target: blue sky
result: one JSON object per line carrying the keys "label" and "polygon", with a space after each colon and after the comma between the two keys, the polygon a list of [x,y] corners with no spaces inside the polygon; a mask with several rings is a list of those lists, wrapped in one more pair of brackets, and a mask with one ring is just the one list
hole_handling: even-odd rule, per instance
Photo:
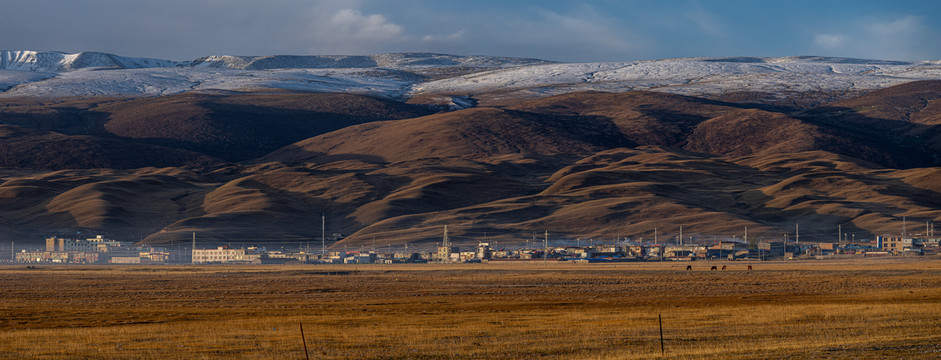
{"label": "blue sky", "polygon": [[171,0],[149,1],[123,0],[0,0],[3,20],[0,25],[0,49],[20,50],[101,51],[124,55],[185,60],[208,55],[337,54],[365,54],[412,51],[531,57],[562,61],[618,61],[705,56],[771,56],[816,55],[897,60],[941,59],[941,1],[792,0],[788,1],[693,0],[581,1],[547,0],[538,1],[360,0]]}

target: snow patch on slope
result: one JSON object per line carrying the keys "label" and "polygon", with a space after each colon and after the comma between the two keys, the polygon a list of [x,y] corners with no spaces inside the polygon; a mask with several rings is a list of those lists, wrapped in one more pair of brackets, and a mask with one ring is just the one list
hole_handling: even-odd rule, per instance
{"label": "snow patch on slope", "polygon": [[587,90],[610,91],[650,90],[689,95],[706,95],[734,91],[750,91],[780,94],[810,91],[833,92],[877,89],[915,80],[941,79],[941,61],[907,62],[804,56],[769,58],[747,57],[719,58],[684,58],[647,61],[583,63],[556,63],[533,59],[481,56],[462,56],[428,53],[397,53],[362,56],[229,56],[212,56],[186,62],[155,59],[123,57],[105,53],[87,52],[74,54],[30,51],[0,51],[0,97],[23,96],[52,97],[75,96],[158,96],[196,90],[282,89],[303,91],[356,93],[388,97],[419,96],[441,97],[442,104],[455,108],[473,106],[461,97],[498,91],[517,96],[537,97]]}
{"label": "snow patch on slope", "polygon": [[19,85],[37,82],[51,78],[57,75],[54,73],[26,71],[20,71],[0,70],[0,92],[6,91]]}
{"label": "snow patch on slope", "polygon": [[285,69],[363,68],[409,69],[463,66],[470,67],[491,67],[495,68],[547,63],[543,60],[514,58],[479,56],[462,56],[427,53],[392,53],[379,55],[359,56],[326,55],[308,56],[283,55],[267,56],[210,56],[192,61],[191,66],[254,70]]}
{"label": "snow patch on slope", "polygon": [[567,64],[548,64],[501,69],[415,84],[412,88],[412,94],[446,93],[455,94],[477,94],[495,91],[519,90],[540,95],[551,95],[584,90],[614,91],[651,90],[690,95],[704,95],[735,91],[789,92],[818,91],[844,91],[876,89],[920,79],[941,79],[938,65],[929,62],[917,63],[814,57],[789,57],[785,58],[693,58],[650,61]]}
{"label": "snow patch on slope", "polygon": [[85,52],[70,54],[59,52],[25,51],[18,51],[0,50],[0,70],[34,71],[49,72],[58,72],[93,69],[122,69],[168,67],[178,66],[182,63],[167,60],[144,58],[123,57],[111,54],[96,52]]}
{"label": "snow patch on slope", "polygon": [[[124,96],[160,96],[196,90],[282,89],[303,91],[355,93],[389,97],[401,97],[409,83],[348,69],[328,69],[318,70],[296,69],[253,71],[227,69],[173,68],[156,68],[152,69],[133,69],[87,72],[68,72],[52,78],[20,85],[1,94],[0,97],[13,97]],[[5,77],[0,71],[0,80]]]}

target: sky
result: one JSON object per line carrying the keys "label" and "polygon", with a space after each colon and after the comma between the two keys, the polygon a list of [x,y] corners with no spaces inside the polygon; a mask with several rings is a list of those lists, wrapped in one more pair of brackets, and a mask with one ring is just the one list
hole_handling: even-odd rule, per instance
{"label": "sky", "polygon": [[395,52],[425,52],[522,57],[571,62],[648,60],[683,57],[774,56],[812,55],[911,61],[941,58],[941,1],[797,0],[609,0],[587,1],[544,0],[489,0],[467,1],[433,0],[161,0],[0,0],[0,50],[100,51],[126,56],[189,60],[211,55],[356,55]]}

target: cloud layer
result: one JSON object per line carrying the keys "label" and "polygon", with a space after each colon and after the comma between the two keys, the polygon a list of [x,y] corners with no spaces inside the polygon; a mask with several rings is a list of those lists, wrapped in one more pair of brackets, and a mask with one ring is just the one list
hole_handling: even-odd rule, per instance
{"label": "cloud layer", "polygon": [[866,19],[840,32],[832,33],[822,33],[814,35],[814,44],[823,54],[880,59],[893,59],[902,60],[931,58],[938,55],[937,46],[932,44],[937,42],[937,32],[925,24],[922,17],[910,15],[887,19]]}
{"label": "cloud layer", "polygon": [[164,0],[157,2],[110,0],[4,0],[4,21],[0,22],[0,49],[24,49],[111,52],[129,56],[160,57],[181,60],[216,54],[253,55],[282,54],[366,54],[387,52],[418,51],[533,57],[565,61],[606,61],[695,56],[780,56],[804,54],[913,60],[941,58],[941,46],[938,42],[941,2],[896,2],[835,0],[824,3],[808,0],[792,0],[787,6],[743,0],[712,2],[693,0],[637,0],[592,2],[523,0],[519,1],[481,0],[473,3],[445,0],[401,0],[396,2],[375,0],[273,0],[262,2],[251,0]]}

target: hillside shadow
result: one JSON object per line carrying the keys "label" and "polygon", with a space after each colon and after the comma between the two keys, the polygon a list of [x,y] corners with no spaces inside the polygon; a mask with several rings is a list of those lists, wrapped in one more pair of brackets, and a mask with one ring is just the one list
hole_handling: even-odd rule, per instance
{"label": "hillside shadow", "polygon": [[[609,117],[593,115],[589,116],[583,115],[573,115],[545,114],[527,111],[503,109],[505,113],[524,120],[543,125],[567,135],[572,139],[602,148],[607,149],[621,147],[632,147],[640,145],[623,135],[616,124]],[[537,154],[541,155],[554,155],[552,154]]]}
{"label": "hillside shadow", "polygon": [[368,163],[383,164],[389,163],[386,159],[379,156],[364,154],[329,154],[308,150],[295,144],[290,144],[272,153],[247,161],[247,163],[254,164],[269,162],[281,162],[290,166],[294,166],[309,163],[315,163],[322,164],[345,161],[356,161]]}
{"label": "hillside shadow", "polygon": [[[824,150],[857,158],[891,168],[907,168],[941,166],[941,155],[938,150],[941,149],[941,144],[932,142],[933,139],[941,139],[941,126],[933,126],[897,120],[869,117],[852,108],[828,106],[807,111],[790,114],[795,118],[830,130],[830,134],[842,137],[858,145],[853,147],[842,144],[833,149],[828,149],[825,143]],[[882,158],[874,154],[862,152],[862,145],[882,153],[886,156]]]}
{"label": "hillside shadow", "polygon": [[37,106],[36,109],[49,109],[53,111],[0,112],[0,123],[19,126],[32,129],[57,132],[70,135],[93,135],[97,136],[112,135],[105,130],[104,125],[108,120],[110,114],[72,106],[51,106],[47,108],[43,106]]}

